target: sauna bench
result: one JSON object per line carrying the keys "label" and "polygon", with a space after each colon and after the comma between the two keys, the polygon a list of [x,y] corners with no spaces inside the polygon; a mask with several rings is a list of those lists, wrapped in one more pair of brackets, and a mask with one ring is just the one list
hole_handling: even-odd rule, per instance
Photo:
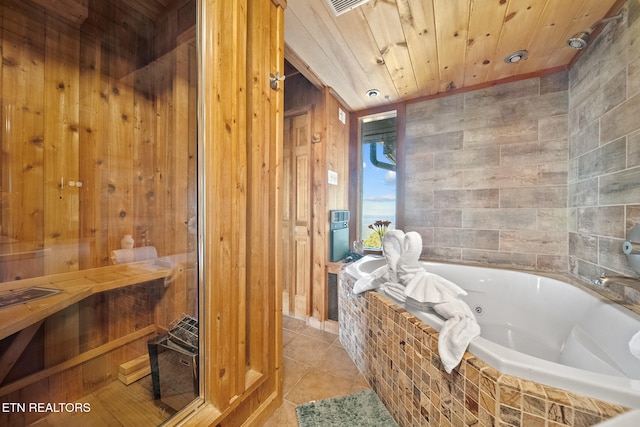
{"label": "sauna bench", "polygon": [[39,287],[62,290],[59,293],[12,306],[0,308],[0,339],[3,339],[27,327],[32,325],[61,310],[93,294],[159,279],[169,278],[174,270],[148,261],[101,267],[0,283],[0,293],[6,293],[32,287]]}

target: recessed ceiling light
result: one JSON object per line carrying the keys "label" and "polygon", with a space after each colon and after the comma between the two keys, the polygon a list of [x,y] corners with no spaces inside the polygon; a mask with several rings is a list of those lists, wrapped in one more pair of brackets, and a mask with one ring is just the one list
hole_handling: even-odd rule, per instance
{"label": "recessed ceiling light", "polygon": [[367,91],[366,94],[368,97],[372,98],[376,97],[380,95],[380,91],[376,89],[371,89]]}
{"label": "recessed ceiling light", "polygon": [[507,56],[504,60],[507,63],[516,63],[524,59],[525,59],[528,54],[529,53],[525,50],[522,50],[515,52]]}

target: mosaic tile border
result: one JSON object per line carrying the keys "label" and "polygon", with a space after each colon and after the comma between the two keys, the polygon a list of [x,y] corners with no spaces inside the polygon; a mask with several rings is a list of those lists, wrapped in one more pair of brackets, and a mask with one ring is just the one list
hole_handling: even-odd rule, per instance
{"label": "mosaic tile border", "polygon": [[354,279],[342,271],[339,287],[339,335],[341,343],[400,426],[467,426],[558,427],[563,426],[582,427],[591,426],[629,410],[623,407],[501,373],[466,351],[460,365],[449,375],[444,371],[438,353],[438,332],[383,296],[373,292],[357,295],[352,294]]}

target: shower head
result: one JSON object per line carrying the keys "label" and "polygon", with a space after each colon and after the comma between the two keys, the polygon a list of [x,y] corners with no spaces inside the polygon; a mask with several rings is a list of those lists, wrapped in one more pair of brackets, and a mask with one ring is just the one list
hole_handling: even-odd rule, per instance
{"label": "shower head", "polygon": [[568,46],[575,49],[582,49],[586,47],[590,39],[591,29],[580,32],[575,34],[569,39],[567,41]]}
{"label": "shower head", "polygon": [[590,28],[584,31],[575,34],[567,40],[567,45],[575,49],[579,50],[584,48],[588,45],[592,31],[598,25],[607,23],[615,20],[620,21],[625,18],[626,13],[626,9],[622,9],[618,14],[607,18],[602,19],[593,24]]}

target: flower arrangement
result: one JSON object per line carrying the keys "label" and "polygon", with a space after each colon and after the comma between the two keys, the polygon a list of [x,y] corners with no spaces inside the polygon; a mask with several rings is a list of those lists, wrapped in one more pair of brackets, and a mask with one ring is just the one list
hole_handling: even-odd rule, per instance
{"label": "flower arrangement", "polygon": [[372,230],[368,238],[364,242],[365,247],[374,248],[382,248],[382,240],[384,235],[388,230],[389,225],[391,224],[391,221],[386,221],[378,220],[371,224],[367,227]]}

